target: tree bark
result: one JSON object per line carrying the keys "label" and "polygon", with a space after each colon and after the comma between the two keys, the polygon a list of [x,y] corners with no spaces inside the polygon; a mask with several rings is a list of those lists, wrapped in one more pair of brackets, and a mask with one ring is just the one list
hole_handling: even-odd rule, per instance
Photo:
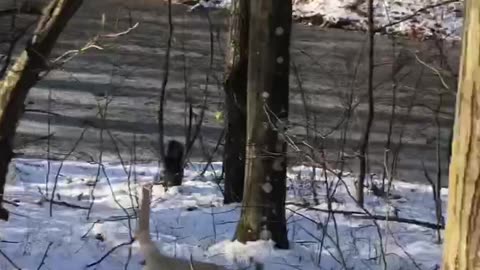
{"label": "tree bark", "polygon": [[225,86],[225,127],[226,131],[225,135],[224,158],[223,164],[225,176],[224,203],[241,202],[243,196],[245,169],[246,116],[247,75],[248,65],[248,56],[249,0],[233,0],[232,3],[229,36],[229,49],[227,57],[226,77]]}
{"label": "tree bark", "polygon": [[[44,9],[36,28],[33,36],[27,46],[7,73],[3,81],[0,81],[0,202],[3,198],[5,182],[9,164],[13,155],[13,141],[18,121],[23,111],[23,104],[30,89],[38,82],[40,73],[48,69],[48,65],[47,60],[59,36],[70,19],[81,5],[83,0],[52,0]],[[8,212],[0,206],[0,219],[8,220]]]}
{"label": "tree bark", "polygon": [[289,51],[290,43],[292,4],[291,0],[257,0],[251,2],[250,16],[247,98],[247,137],[245,183],[242,212],[235,237],[241,242],[272,239],[278,248],[288,248],[288,242],[285,215],[286,181],[286,145],[284,134],[288,119],[289,89],[289,64],[290,60]]}
{"label": "tree bark", "polygon": [[460,69],[459,88],[457,96],[457,107],[449,177],[449,195],[447,219],[447,224],[445,234],[443,265],[443,270],[467,270],[480,269],[480,132],[480,45],[480,0],[468,0],[464,3],[466,7],[464,26],[462,57]]}
{"label": "tree bark", "polygon": [[369,49],[368,58],[368,83],[367,87],[368,101],[368,111],[367,120],[364,131],[362,136],[362,140],[359,151],[359,176],[357,181],[356,194],[357,203],[362,207],[364,206],[364,194],[365,180],[367,172],[367,158],[371,129],[374,117],[373,77],[374,73],[374,50],[375,42],[374,37],[375,37],[374,14],[374,5],[373,0],[368,0],[368,34],[369,38],[368,45]]}

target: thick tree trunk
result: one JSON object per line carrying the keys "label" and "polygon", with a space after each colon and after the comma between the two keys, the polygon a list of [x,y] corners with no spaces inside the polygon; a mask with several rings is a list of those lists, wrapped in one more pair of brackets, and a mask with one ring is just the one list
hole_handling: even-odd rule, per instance
{"label": "thick tree trunk", "polygon": [[449,195],[447,221],[445,236],[443,264],[443,270],[467,270],[480,269],[480,124],[480,8],[480,0],[467,0],[465,3],[466,7],[464,27],[463,46],[459,87],[457,98],[457,107],[449,179]]}
{"label": "thick tree trunk", "polygon": [[251,2],[250,20],[247,109],[247,138],[245,184],[242,213],[237,229],[236,237],[240,242],[253,241],[260,239],[272,239],[278,248],[288,248],[285,214],[286,182],[286,143],[283,136],[288,118],[289,90],[289,47],[290,43],[292,2],[288,0],[257,0]]}
{"label": "thick tree trunk", "polygon": [[[83,0],[53,0],[44,8],[36,29],[34,35],[25,49],[7,73],[3,81],[0,81],[0,200],[3,199],[5,181],[8,170],[8,165],[12,157],[12,146],[17,124],[23,110],[24,101],[31,87],[35,85],[39,79],[39,74],[48,69],[48,63],[46,62],[60,34],[63,30],[67,23],[81,5]],[[0,207],[0,219],[8,220],[8,212]]]}
{"label": "thick tree trunk", "polygon": [[227,65],[225,87],[225,127],[226,131],[225,135],[224,158],[225,186],[224,203],[240,202],[243,197],[245,166],[246,119],[246,108],[248,57],[248,38],[249,16],[249,0],[233,0],[232,4],[229,39],[229,50],[227,58]]}

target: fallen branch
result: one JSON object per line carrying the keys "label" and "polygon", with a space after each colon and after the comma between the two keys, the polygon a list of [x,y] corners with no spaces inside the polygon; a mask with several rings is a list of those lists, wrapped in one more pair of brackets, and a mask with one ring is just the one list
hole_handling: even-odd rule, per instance
{"label": "fallen branch", "polygon": [[441,224],[437,224],[424,221],[417,220],[415,219],[403,218],[395,216],[388,216],[372,214],[369,215],[365,213],[360,211],[338,210],[331,210],[313,207],[305,206],[306,205],[290,202],[285,205],[290,205],[297,206],[308,210],[336,214],[342,214],[353,218],[362,219],[378,220],[383,221],[388,221],[409,224],[415,225],[432,229],[444,229],[444,226]]}
{"label": "fallen branch", "polygon": [[47,257],[49,250],[53,244],[53,242],[49,242],[49,243],[45,251],[41,261],[38,267],[37,266],[37,270],[40,270],[45,263],[45,260]]}
{"label": "fallen branch", "polygon": [[364,219],[369,219],[385,221],[403,223],[415,225],[432,229],[444,229],[444,226],[429,222],[406,218],[402,218],[394,216],[371,215],[370,216],[364,214],[362,215],[354,215],[350,216],[353,218]]}
{"label": "fallen branch", "polygon": [[42,192],[40,188],[38,188],[38,190],[42,197],[41,202],[43,202],[45,201],[55,205],[64,206],[76,209],[79,209],[88,210],[89,208],[90,207],[78,205],[69,203],[64,201],[56,201],[52,199],[47,198]]}
{"label": "fallen branch", "polygon": [[386,29],[386,28],[394,26],[403,22],[407,21],[428,10],[431,9],[445,5],[457,2],[461,2],[458,0],[447,0],[434,4],[428,5],[415,11],[411,14],[407,15],[400,19],[389,23],[379,27],[375,29],[375,32],[380,32]]}
{"label": "fallen branch", "polygon": [[124,220],[135,219],[136,219],[136,216],[114,216],[104,219],[99,219],[93,222],[89,229],[81,236],[81,239],[85,239],[88,235],[93,229],[96,224],[101,224],[105,222],[116,222]]}
{"label": "fallen branch", "polygon": [[23,147],[25,147],[27,145],[41,141],[50,139],[51,138],[56,134],[54,133],[50,133],[50,134],[43,136],[41,136],[37,138],[35,138],[31,140],[27,141],[23,143]]}
{"label": "fallen branch", "polygon": [[89,268],[95,266],[99,264],[105,259],[112,253],[119,248],[123,246],[131,245],[134,241],[136,239],[132,238],[130,241],[122,243],[116,246],[111,249],[104,255],[98,260],[94,262],[87,265],[86,268]]}
{"label": "fallen branch", "polygon": [[16,265],[2,250],[0,250],[0,255],[1,255],[9,262],[11,266],[17,270],[21,270],[21,268]]}
{"label": "fallen branch", "polygon": [[49,202],[55,205],[63,206],[72,208],[76,209],[80,209],[87,210],[89,209],[89,207],[72,204],[64,201],[58,201],[52,200],[45,198],[47,202]]}
{"label": "fallen branch", "polygon": [[21,243],[19,241],[15,241],[5,240],[0,240],[0,243],[12,244],[16,244]]}
{"label": "fallen branch", "polygon": [[306,204],[297,203],[293,202],[287,202],[286,204],[287,206],[290,205],[299,207],[307,210],[311,210],[321,212],[337,214],[350,215],[363,215],[366,213],[359,211],[339,210],[330,210],[321,208],[311,207]]}
{"label": "fallen branch", "polygon": [[19,206],[19,204],[15,202],[4,199],[3,198],[2,203],[4,203],[9,204],[14,206],[17,207]]}
{"label": "fallen branch", "polygon": [[43,110],[37,109],[25,109],[24,112],[29,112],[45,114],[55,116],[61,117],[62,115],[57,113]]}
{"label": "fallen branch", "polygon": [[137,22],[131,27],[121,32],[115,33],[106,34],[101,36],[101,37],[110,38],[115,38],[120,37],[126,35],[135,29],[139,26],[139,23]]}

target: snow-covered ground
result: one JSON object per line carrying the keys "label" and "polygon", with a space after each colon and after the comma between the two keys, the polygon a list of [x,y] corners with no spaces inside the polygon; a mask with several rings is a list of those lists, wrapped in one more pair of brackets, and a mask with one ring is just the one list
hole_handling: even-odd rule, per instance
{"label": "snow-covered ground", "polygon": [[[395,24],[387,28],[388,32],[409,35],[412,33],[418,37],[429,37],[434,33],[438,36],[449,39],[459,39],[462,33],[463,13],[463,0],[456,1],[434,0],[375,0],[375,21],[377,28],[394,23]],[[326,26],[342,27],[347,29],[366,30],[366,2],[360,5],[356,8],[352,8],[360,0],[293,0],[293,13],[294,17],[302,19],[315,17],[317,22],[319,21]],[[230,6],[231,0],[200,0],[202,5],[208,7],[219,7],[224,8]],[[400,23],[395,23],[408,17],[416,13],[416,15]],[[442,4],[448,2],[448,4]]]}
{"label": "snow-covered ground", "polygon": [[[390,32],[405,34],[410,34],[430,36],[434,33],[444,38],[451,38],[456,39],[460,37],[462,29],[463,17],[463,1],[459,1],[430,8],[429,7],[446,2],[445,0],[377,0],[375,3],[375,22],[377,27],[388,25],[402,20],[413,14],[418,14],[413,17],[401,23],[395,24],[387,29]],[[354,29],[366,29],[366,4],[361,5],[356,9],[348,8],[359,0],[294,0],[294,16],[303,17],[322,16],[325,21],[332,24],[344,24],[347,22],[347,28],[350,27]],[[419,12],[422,9],[426,10]]]}
{"label": "snow-covered ground", "polygon": [[[289,169],[287,217],[291,250],[275,250],[270,242],[256,242],[245,245],[231,241],[240,213],[239,205],[223,205],[221,187],[214,181],[221,170],[221,164],[215,163],[201,176],[205,164],[191,164],[186,171],[186,178],[183,186],[165,191],[159,186],[154,186],[152,203],[151,234],[164,254],[189,259],[191,254],[195,260],[208,261],[228,266],[232,269],[242,269],[252,259],[264,263],[268,269],[382,269],[384,255],[388,269],[437,269],[441,256],[441,245],[436,244],[436,231],[422,226],[391,221],[378,221],[376,225],[371,219],[360,218],[358,214],[348,215],[338,213],[329,217],[328,213],[319,211],[327,209],[327,187],[336,192],[331,196],[333,209],[364,212],[355,206],[347,191],[353,192],[353,179],[346,174],[343,182],[331,178],[326,181],[318,170],[312,182],[312,170],[307,167],[297,167]],[[157,163],[125,167],[120,164],[98,164],[73,162],[51,162],[49,167],[44,160],[16,159],[15,170],[6,188],[6,199],[18,205],[4,204],[11,212],[10,221],[0,223],[0,251],[22,269],[37,269],[43,260],[42,269],[85,269],[87,265],[99,260],[115,246],[126,243],[107,256],[104,260],[89,269],[141,269],[141,259],[136,242],[129,246],[130,235],[136,224],[135,220],[126,218],[134,214],[137,204],[135,195],[139,189],[141,183],[151,182],[157,174]],[[366,207],[372,214],[384,215],[396,213],[400,217],[435,223],[434,205],[430,188],[417,184],[394,182],[392,199],[386,200],[367,192]],[[44,194],[52,194],[55,179],[59,180],[54,195],[54,201],[88,208],[93,185],[98,179],[94,194],[95,200],[89,220],[86,209],[76,209],[66,205],[55,204],[52,208],[53,217],[49,216],[50,203],[44,199]],[[0,254],[0,269],[14,269],[10,263]],[[319,204],[315,206],[311,190],[312,186],[316,187]],[[48,192],[44,189],[47,172],[49,176]],[[442,200],[446,200],[446,191],[442,190]]]}

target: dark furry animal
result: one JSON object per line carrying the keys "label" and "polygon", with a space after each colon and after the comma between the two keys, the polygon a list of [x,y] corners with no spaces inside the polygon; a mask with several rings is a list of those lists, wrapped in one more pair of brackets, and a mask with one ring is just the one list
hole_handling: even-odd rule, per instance
{"label": "dark furry animal", "polygon": [[183,144],[175,140],[171,140],[168,144],[164,164],[164,182],[166,187],[173,186],[178,186],[182,184],[184,165],[184,148]]}

